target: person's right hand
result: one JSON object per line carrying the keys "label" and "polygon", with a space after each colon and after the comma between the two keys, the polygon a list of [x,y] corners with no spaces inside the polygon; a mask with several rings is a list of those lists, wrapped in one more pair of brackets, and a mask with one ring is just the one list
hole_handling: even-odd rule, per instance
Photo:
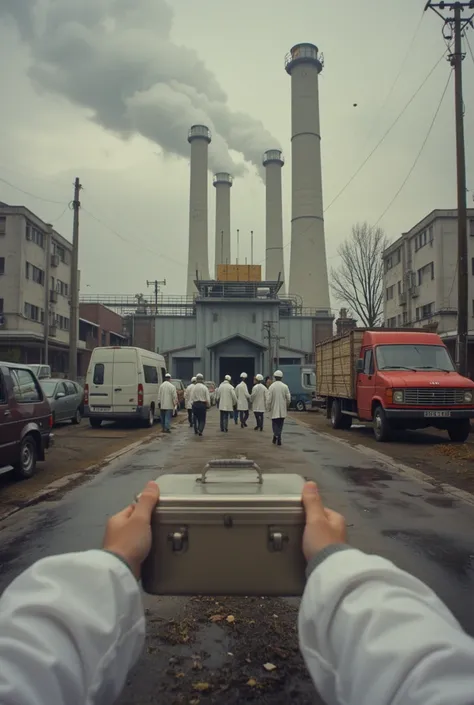
{"label": "person's right hand", "polygon": [[313,482],[307,482],[303,489],[302,500],[306,515],[306,524],[303,537],[303,553],[308,561],[317,553],[328,546],[334,544],[345,544],[347,537],[345,520],[343,516],[329,509],[325,508],[320,497],[317,485]]}

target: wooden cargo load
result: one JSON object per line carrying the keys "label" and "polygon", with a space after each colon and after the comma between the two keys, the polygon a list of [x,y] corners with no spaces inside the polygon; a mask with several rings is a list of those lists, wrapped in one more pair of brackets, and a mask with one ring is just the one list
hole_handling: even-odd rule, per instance
{"label": "wooden cargo load", "polygon": [[261,281],[261,265],[236,265],[222,264],[217,266],[217,280],[227,282],[257,282]]}
{"label": "wooden cargo load", "polygon": [[351,399],[355,398],[356,363],[359,356],[364,333],[364,329],[355,329],[344,335],[327,340],[317,344],[315,357],[316,365],[316,396],[346,398]]}

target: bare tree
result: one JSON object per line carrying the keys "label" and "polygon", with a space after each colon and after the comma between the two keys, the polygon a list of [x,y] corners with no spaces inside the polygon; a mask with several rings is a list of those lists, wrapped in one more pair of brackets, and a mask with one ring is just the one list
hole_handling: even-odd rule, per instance
{"label": "bare tree", "polygon": [[379,325],[383,311],[384,292],[383,281],[383,266],[382,253],[389,244],[384,232],[381,228],[371,226],[366,223],[353,225],[351,235],[338,249],[338,253],[341,259],[340,265],[331,271],[331,288],[338,300],[347,304],[355,313],[364,327],[371,327]]}

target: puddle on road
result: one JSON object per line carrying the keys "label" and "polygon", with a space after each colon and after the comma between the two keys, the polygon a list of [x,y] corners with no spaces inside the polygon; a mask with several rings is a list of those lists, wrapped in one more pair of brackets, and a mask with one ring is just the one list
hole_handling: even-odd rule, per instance
{"label": "puddle on road", "polygon": [[454,498],[444,497],[429,497],[424,499],[426,503],[436,507],[445,508],[451,508],[457,506],[458,502]]}
{"label": "puddle on road", "polygon": [[414,550],[417,554],[426,556],[461,579],[470,581],[474,576],[474,547],[464,547],[458,542],[446,536],[426,531],[384,530],[381,534],[400,541]]}
{"label": "puddle on road", "polygon": [[377,486],[379,488],[383,486],[379,484],[375,485],[373,484],[392,480],[392,475],[384,470],[371,467],[369,468],[349,466],[341,468],[335,468],[343,474],[345,478],[360,486],[371,487]]}

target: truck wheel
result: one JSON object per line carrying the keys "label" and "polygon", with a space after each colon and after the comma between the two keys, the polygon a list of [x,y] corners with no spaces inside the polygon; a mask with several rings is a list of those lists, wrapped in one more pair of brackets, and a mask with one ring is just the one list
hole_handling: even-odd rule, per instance
{"label": "truck wheel", "polygon": [[296,402],[296,410],[300,412],[306,411],[306,407],[305,403],[301,400],[300,400]]}
{"label": "truck wheel", "polygon": [[341,406],[339,400],[335,399],[332,402],[330,416],[332,428],[337,430],[343,428],[344,421],[344,417],[341,411]]}
{"label": "truck wheel", "polygon": [[98,418],[92,417],[90,417],[89,420],[90,426],[95,429],[100,428],[101,424],[102,424],[102,420]]}
{"label": "truck wheel", "polygon": [[23,440],[20,447],[19,456],[19,460],[14,465],[14,473],[16,478],[21,480],[31,478],[35,473],[38,451],[35,439],[30,433]]}
{"label": "truck wheel", "polygon": [[457,442],[462,443],[466,441],[469,436],[471,424],[469,419],[461,419],[453,424],[448,430],[449,437],[452,442]]}
{"label": "truck wheel", "polygon": [[377,406],[374,413],[373,425],[375,438],[377,442],[385,442],[390,440],[391,434],[391,430],[390,424],[387,418],[384,410],[382,406]]}

